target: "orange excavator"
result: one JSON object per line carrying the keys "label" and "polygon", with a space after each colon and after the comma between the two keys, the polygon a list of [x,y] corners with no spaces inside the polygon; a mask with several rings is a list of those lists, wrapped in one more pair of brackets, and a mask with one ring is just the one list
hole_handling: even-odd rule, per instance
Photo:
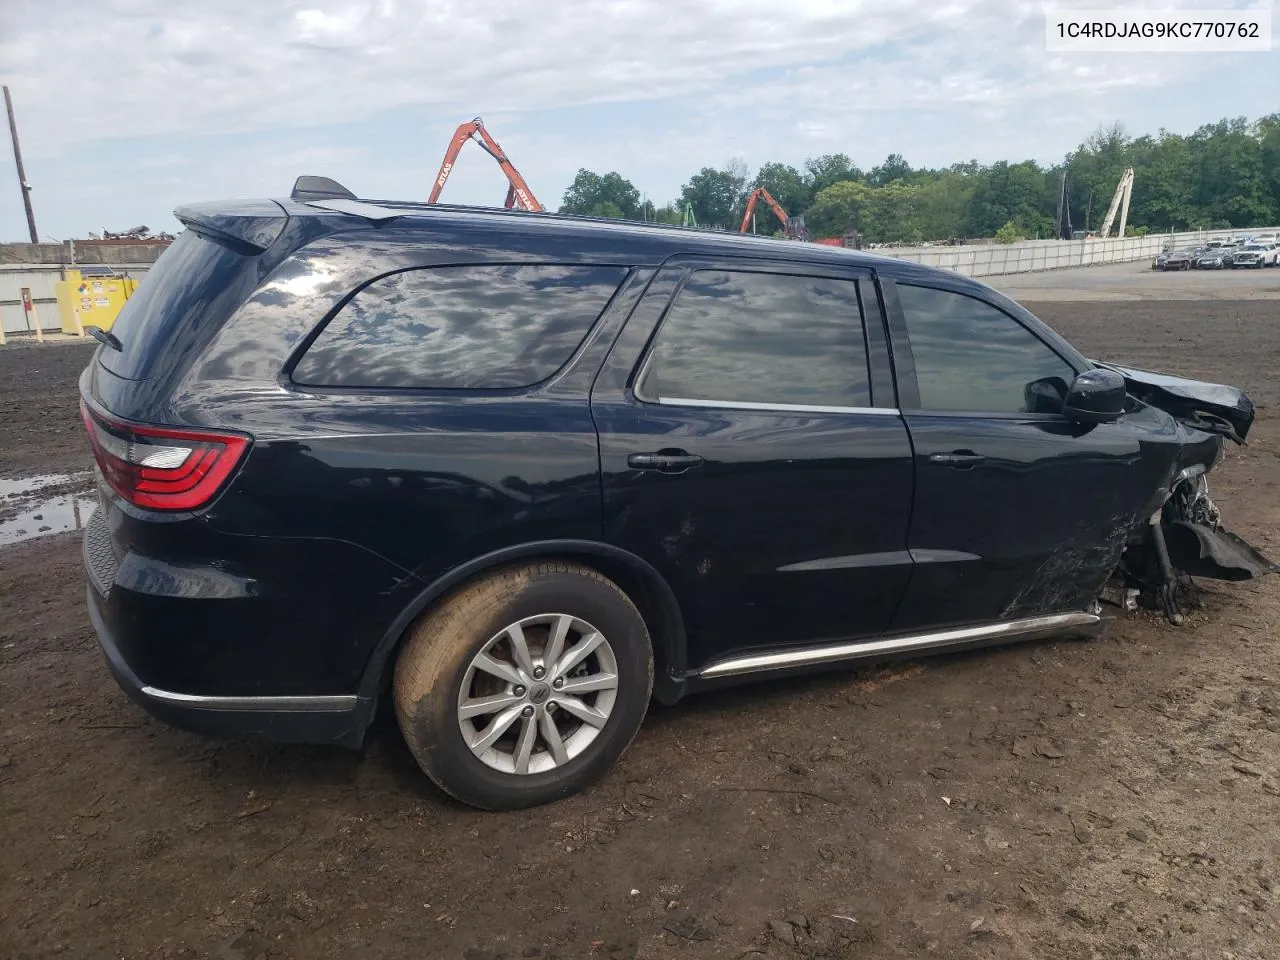
{"label": "orange excavator", "polygon": [[492,157],[496,160],[510,183],[504,206],[531,212],[543,212],[544,208],[535,197],[522,176],[507,157],[501,148],[484,127],[480,117],[459,125],[452,137],[429,197],[428,203],[436,203],[462,148],[468,140],[474,140]]}
{"label": "orange excavator", "polygon": [[809,240],[809,234],[801,218],[791,218],[772,195],[763,187],[757,187],[749,195],[745,213],[740,226],[740,232],[745,233],[749,232],[754,211],[758,200],[763,199],[769,206],[783,226],[784,234],[788,239],[797,240]]}

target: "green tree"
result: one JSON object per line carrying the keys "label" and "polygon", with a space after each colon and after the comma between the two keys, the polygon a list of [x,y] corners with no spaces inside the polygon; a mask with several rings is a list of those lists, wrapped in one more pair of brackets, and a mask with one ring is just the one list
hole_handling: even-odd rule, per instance
{"label": "green tree", "polygon": [[705,167],[682,187],[681,201],[691,203],[699,224],[734,229],[739,225],[734,221],[735,212],[739,218],[741,214],[746,175],[741,170]]}
{"label": "green tree", "polygon": [[654,222],[671,225],[681,225],[683,221],[683,200],[676,199],[653,209],[649,219]]}
{"label": "green tree", "polygon": [[1258,150],[1262,157],[1263,178],[1265,178],[1267,194],[1271,201],[1271,209],[1265,217],[1269,228],[1280,223],[1280,113],[1265,116],[1257,122]]}
{"label": "green tree", "polygon": [[1025,239],[1020,233],[1017,227],[1013,221],[1008,221],[995,232],[995,242],[1002,244],[1011,244]]}
{"label": "green tree", "polygon": [[601,175],[585,169],[579,170],[574,180],[566,191],[559,212],[569,214],[629,219],[641,219],[640,191],[629,181],[614,171]]}
{"label": "green tree", "polygon": [[819,192],[813,204],[806,213],[806,223],[815,237],[831,237],[840,236],[851,229],[863,229],[863,221],[871,198],[872,188],[859,181],[845,180],[831,185]]}
{"label": "green tree", "polygon": [[963,236],[969,207],[975,187],[974,178],[957,172],[952,168],[925,179],[918,188],[918,222],[923,239],[942,240]]}
{"label": "green tree", "polygon": [[818,194],[834,184],[846,181],[858,181],[864,178],[863,172],[854,165],[846,154],[828,154],[806,160],[805,165],[811,200],[816,200]]}
{"label": "green tree", "polygon": [[882,164],[872,168],[867,180],[875,186],[885,186],[895,181],[907,179],[913,171],[901,154],[891,153]]}
{"label": "green tree", "polygon": [[1243,117],[1201,127],[1191,138],[1197,145],[1197,177],[1192,199],[1208,219],[1224,221],[1233,227],[1259,225],[1272,215],[1268,178],[1264,172],[1262,149],[1254,128]]}
{"label": "green tree", "polygon": [[1270,211],[1264,219],[1268,225],[1280,225],[1280,113],[1275,113],[1260,119],[1257,124],[1261,160],[1267,190],[1270,200]]}
{"label": "green tree", "polygon": [[976,175],[967,220],[967,234],[974,237],[991,236],[1003,225],[1011,221],[1026,236],[1048,236],[1052,231],[1055,208],[1050,206],[1050,195],[1048,180],[1044,171],[1031,161],[1014,164],[999,161]]}
{"label": "green tree", "polygon": [[1180,229],[1200,218],[1192,198],[1197,177],[1192,146],[1186,138],[1161,130],[1157,137],[1140,137],[1132,143],[1130,159],[1135,172],[1130,221],[1159,230]]}
{"label": "green tree", "polygon": [[[836,236],[850,229],[860,229],[869,241],[939,240],[959,236],[992,236],[1010,222],[1019,236],[1051,236],[1065,170],[1072,227],[1098,229],[1124,170],[1132,166],[1136,173],[1128,218],[1128,231],[1257,226],[1280,224],[1280,112],[1249,122],[1243,118],[1225,119],[1184,136],[1166,131],[1134,138],[1119,124],[1098,128],[1059,163],[1046,168],[1035,163],[1000,161],[986,167],[971,159],[939,169],[912,169],[900,154],[892,153],[866,176],[845,153],[829,154],[806,160],[801,170],[776,162],[763,165],[750,184],[765,186],[792,217],[802,213],[816,236]],[[746,165],[735,159],[722,170],[707,166],[689,180],[676,204],[653,212],[653,219],[679,221],[683,204],[690,201],[700,223],[735,229],[742,216],[744,191],[748,181]],[[757,207],[759,230],[776,231],[782,226],[765,207]],[[594,202],[618,202],[608,197],[592,197]]]}
{"label": "green tree", "polygon": [[869,241],[902,244],[914,244],[923,241],[924,235],[920,221],[920,190],[897,178],[884,186],[871,190],[863,234]]}

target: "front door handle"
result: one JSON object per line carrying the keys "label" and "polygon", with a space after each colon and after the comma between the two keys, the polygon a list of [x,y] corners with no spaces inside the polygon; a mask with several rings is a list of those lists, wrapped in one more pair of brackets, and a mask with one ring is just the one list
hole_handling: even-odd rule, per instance
{"label": "front door handle", "polygon": [[967,470],[975,467],[985,462],[986,457],[969,450],[959,450],[951,453],[938,453],[928,456],[931,462],[950,466],[955,469]]}
{"label": "front door handle", "polygon": [[654,453],[634,453],[629,455],[627,459],[628,466],[637,470],[651,470],[667,473],[679,473],[704,462],[702,457],[689,454],[682,450],[662,450]]}

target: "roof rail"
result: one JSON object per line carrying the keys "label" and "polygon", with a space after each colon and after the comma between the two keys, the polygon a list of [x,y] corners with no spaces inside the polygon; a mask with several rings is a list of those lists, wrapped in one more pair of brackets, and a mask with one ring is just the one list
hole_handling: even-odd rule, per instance
{"label": "roof rail", "polygon": [[291,199],[300,201],[338,199],[356,199],[356,195],[331,178],[311,175],[304,175],[297,178],[291,193]]}

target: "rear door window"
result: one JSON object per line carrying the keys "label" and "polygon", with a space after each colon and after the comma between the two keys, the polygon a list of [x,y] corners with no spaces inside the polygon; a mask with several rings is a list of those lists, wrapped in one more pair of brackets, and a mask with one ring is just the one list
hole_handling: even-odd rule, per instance
{"label": "rear door window", "polygon": [[663,321],[637,389],[642,399],[660,402],[784,406],[867,407],[871,403],[867,356],[856,281],[794,275],[699,269],[685,283]]}
{"label": "rear door window", "polygon": [[510,389],[530,386],[550,377],[572,356],[628,272],[623,267],[535,265],[475,265],[433,267],[392,274],[363,287],[328,323],[295,366],[292,380],[303,385],[354,388]]}

